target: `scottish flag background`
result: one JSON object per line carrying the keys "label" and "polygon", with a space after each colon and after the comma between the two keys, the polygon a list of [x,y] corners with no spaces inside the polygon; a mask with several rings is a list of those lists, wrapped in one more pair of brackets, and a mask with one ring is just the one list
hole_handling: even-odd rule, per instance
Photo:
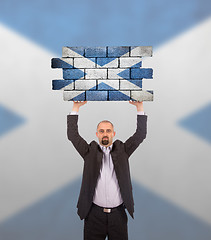
{"label": "scottish flag background", "polygon": [[[169,1],[165,0],[153,1],[142,0],[122,1],[98,1],[92,0],[66,1],[43,1],[9,0],[0,2],[0,126],[0,240],[41,240],[82,239],[83,225],[76,214],[76,206],[82,174],[83,161],[66,137],[66,115],[71,111],[72,103],[61,100],[61,92],[51,90],[51,80],[61,77],[61,70],[51,70],[50,59],[61,56],[61,46],[153,46],[153,57],[143,60],[144,67],[153,69],[154,80],[146,83],[145,87],[154,90],[154,102],[144,102],[144,107],[148,117],[148,133],[147,138],[131,157],[130,161],[135,201],[135,220],[129,220],[129,239],[136,240],[211,240],[211,193],[210,186],[211,152],[210,148],[211,140],[211,74],[210,69],[211,43],[211,2],[206,0]],[[80,110],[79,126],[81,135],[89,142],[95,138],[96,124],[103,119],[108,119],[113,122],[117,133],[116,138],[124,141],[134,132],[136,125],[136,109],[126,102],[90,102]]]}

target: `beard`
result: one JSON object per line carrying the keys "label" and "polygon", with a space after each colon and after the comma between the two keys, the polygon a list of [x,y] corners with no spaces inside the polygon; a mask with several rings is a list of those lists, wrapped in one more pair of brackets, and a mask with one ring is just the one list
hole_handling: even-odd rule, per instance
{"label": "beard", "polygon": [[103,138],[105,139],[102,139],[102,144],[104,145],[108,145],[109,144],[109,140],[107,138]]}

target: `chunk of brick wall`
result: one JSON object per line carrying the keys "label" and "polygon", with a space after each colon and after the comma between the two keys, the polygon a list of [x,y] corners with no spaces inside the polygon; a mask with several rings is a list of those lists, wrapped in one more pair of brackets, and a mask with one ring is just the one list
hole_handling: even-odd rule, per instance
{"label": "chunk of brick wall", "polygon": [[153,91],[142,89],[142,82],[153,78],[153,70],[150,68],[142,68],[142,57],[152,57],[152,47],[148,46],[122,46],[118,47],[63,47],[62,52],[62,58],[53,58],[51,61],[51,68],[62,68],[63,72],[63,79],[55,80],[52,81],[52,90],[63,90],[63,99],[66,101],[124,101],[132,100],[143,101],[153,101]]}

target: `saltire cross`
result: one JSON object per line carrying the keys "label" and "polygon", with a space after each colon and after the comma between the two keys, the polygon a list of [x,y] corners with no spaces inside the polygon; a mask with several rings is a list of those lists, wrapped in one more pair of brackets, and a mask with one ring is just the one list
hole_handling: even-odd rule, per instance
{"label": "saltire cross", "polygon": [[152,57],[152,46],[122,46],[118,47],[63,47],[62,52],[62,58],[53,58],[51,61],[51,68],[63,68],[63,80],[52,80],[52,90],[63,90],[63,100],[68,101],[126,101],[130,100],[141,101],[153,101],[153,90],[144,90],[142,87],[142,83],[143,79],[152,79],[153,71],[151,68],[142,68],[142,57]]}

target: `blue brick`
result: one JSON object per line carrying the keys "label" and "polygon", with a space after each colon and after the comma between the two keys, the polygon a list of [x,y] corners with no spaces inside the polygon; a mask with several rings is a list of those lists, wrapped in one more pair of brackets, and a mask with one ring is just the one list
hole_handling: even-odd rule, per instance
{"label": "blue brick", "polygon": [[74,101],[85,101],[85,92],[82,93],[72,99]]}
{"label": "blue brick", "polygon": [[152,78],[153,70],[151,68],[145,69],[144,68],[140,69],[131,68],[131,79],[139,79],[143,78],[150,79]]}
{"label": "blue brick", "polygon": [[126,69],[118,74],[116,74],[123,78],[126,79],[130,79],[130,69],[128,69],[130,68]]}
{"label": "blue brick", "polygon": [[85,51],[85,57],[106,57],[106,47],[88,47],[90,48],[86,48]]}
{"label": "blue brick", "polygon": [[[98,90],[117,90],[108,85],[104,83],[100,83],[99,85],[98,83]],[[112,80],[111,79],[111,81],[112,81]]]}
{"label": "blue brick", "polygon": [[85,50],[85,48],[83,47],[70,47],[70,49],[83,56],[84,56]]}
{"label": "blue brick", "polygon": [[[119,91],[109,91],[109,101],[127,101],[131,99],[130,97],[123,93]],[[127,92],[129,92],[128,90]]]}
{"label": "blue brick", "polygon": [[74,51],[79,54],[83,56],[84,56],[85,52],[85,48],[83,47],[68,47],[73,51]]}
{"label": "blue brick", "polygon": [[129,47],[123,46],[119,47],[108,47],[108,57],[120,57],[125,54],[128,53],[127,56],[129,56]]}
{"label": "blue brick", "polygon": [[51,67],[54,68],[72,68],[74,67],[70,64],[66,62],[59,58],[52,58],[51,61]]}
{"label": "blue brick", "polygon": [[72,83],[73,82],[75,81],[73,80],[53,80],[52,83],[52,89],[55,90],[59,90]]}
{"label": "blue brick", "polygon": [[130,67],[133,68],[138,68],[142,67],[142,61],[140,61],[140,62]]}
{"label": "blue brick", "polygon": [[130,82],[136,85],[141,88],[142,88],[142,80],[127,80]]}
{"label": "blue brick", "polygon": [[65,79],[76,80],[82,78],[84,78],[84,71],[77,69],[63,69],[63,78]]}
{"label": "blue brick", "polygon": [[86,100],[89,101],[107,101],[108,97],[108,92],[106,91],[86,91]]}
{"label": "blue brick", "polygon": [[108,58],[97,58],[97,64],[101,66],[102,66],[116,59],[117,58],[110,58],[106,57]]}

